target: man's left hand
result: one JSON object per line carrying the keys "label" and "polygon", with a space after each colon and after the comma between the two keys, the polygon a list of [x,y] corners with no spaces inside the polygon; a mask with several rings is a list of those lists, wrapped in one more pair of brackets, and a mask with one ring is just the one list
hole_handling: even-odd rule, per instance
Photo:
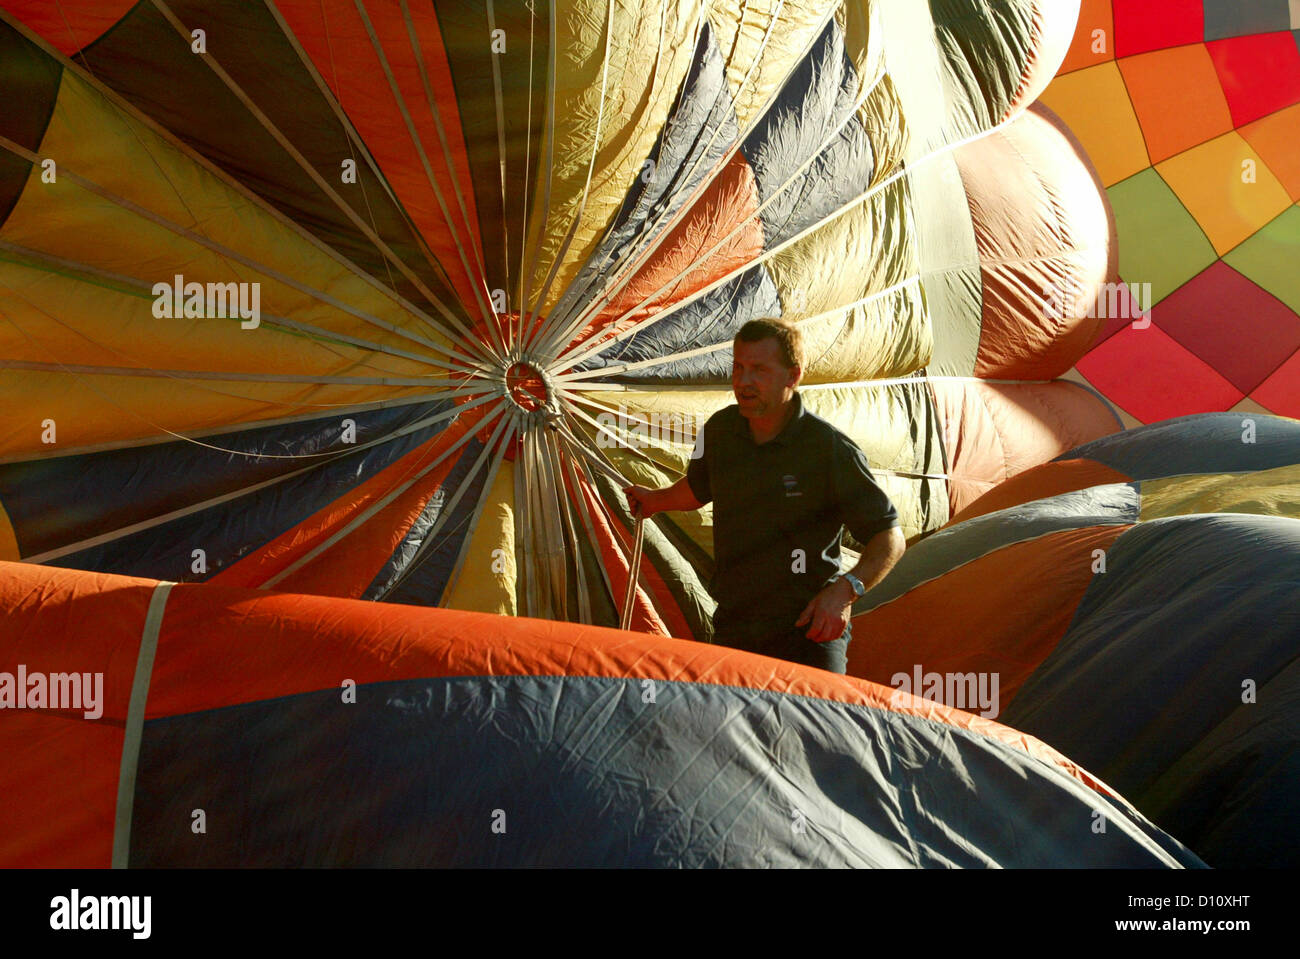
{"label": "man's left hand", "polygon": [[799,627],[812,623],[806,637],[816,642],[828,642],[840,638],[849,623],[851,607],[856,595],[851,585],[842,577],[818,592],[805,608],[794,626]]}

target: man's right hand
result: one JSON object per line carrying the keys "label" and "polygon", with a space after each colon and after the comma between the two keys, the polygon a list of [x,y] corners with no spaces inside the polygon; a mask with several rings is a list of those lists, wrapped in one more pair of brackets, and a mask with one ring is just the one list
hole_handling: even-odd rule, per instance
{"label": "man's right hand", "polygon": [[664,509],[659,503],[661,491],[651,489],[646,487],[633,485],[623,489],[633,515],[648,517]]}

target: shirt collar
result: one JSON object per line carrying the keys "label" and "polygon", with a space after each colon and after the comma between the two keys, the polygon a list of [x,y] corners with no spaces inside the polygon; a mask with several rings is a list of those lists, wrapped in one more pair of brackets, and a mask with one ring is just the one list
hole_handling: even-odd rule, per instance
{"label": "shirt collar", "polygon": [[[779,433],[765,445],[779,444],[783,446],[794,441],[801,432],[807,416],[800,394],[797,390],[793,393],[791,401],[794,405],[794,411],[790,419]],[[742,416],[738,420],[735,432],[746,437],[752,443],[754,442],[748,419]]]}

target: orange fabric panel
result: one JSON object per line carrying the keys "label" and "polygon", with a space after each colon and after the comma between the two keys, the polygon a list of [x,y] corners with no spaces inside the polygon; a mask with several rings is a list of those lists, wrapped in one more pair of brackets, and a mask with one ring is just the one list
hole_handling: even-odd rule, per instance
{"label": "orange fabric panel", "polygon": [[699,682],[813,697],[919,716],[993,738],[1058,767],[1099,791],[1114,794],[1046,744],[992,721],[855,678],[720,646],[558,622],[440,609],[427,609],[331,598],[228,589],[205,583],[176,586],[170,596],[149,700],[148,719],[340,686],[346,678],[359,684],[420,677],[543,675],[646,678],[671,682]]}
{"label": "orange fabric panel", "polygon": [[126,15],[136,5],[134,0],[14,0],[5,0],[4,9],[30,28],[63,54],[70,55],[90,45]]}
{"label": "orange fabric panel", "polygon": [[123,732],[146,612],[156,582],[132,577],[112,576],[19,563],[0,563],[0,671],[17,677],[19,663],[31,674],[72,673],[103,673],[99,718],[85,718],[85,710],[0,708],[0,866],[82,867],[110,865]]}
{"label": "orange fabric panel", "polygon": [[1115,59],[1113,17],[1111,0],[1082,0],[1076,28],[1070,47],[1059,70],[1058,75],[1087,67],[1105,61]]}
{"label": "orange fabric panel", "polygon": [[978,498],[948,521],[947,526],[1003,509],[1068,492],[1109,484],[1130,482],[1132,478],[1101,463],[1086,459],[1073,459],[1046,463],[1014,476]]}
{"label": "orange fabric panel", "polygon": [[1300,103],[1277,112],[1241,128],[1238,132],[1259,155],[1272,173],[1283,186],[1292,200],[1300,203],[1300,150],[1295,149],[1300,140]]}
{"label": "orange fabric panel", "polygon": [[1114,222],[1103,196],[1103,187],[1085,157],[1083,149],[1055,115],[1039,104],[1009,125],[960,149],[956,157],[968,200],[980,264],[982,284],[982,314],[975,375],[988,378],[1049,379],[1064,374],[1086,353],[1105,321],[1100,317],[1087,315],[1101,285],[1117,278],[1118,252]]}
{"label": "orange fabric panel", "polygon": [[[661,311],[758,256],[764,249],[762,223],[755,213],[760,202],[753,170],[739,149],[703,192],[688,202],[690,207],[623,289],[571,340],[571,345],[618,332]],[[617,330],[609,328],[615,320],[676,277],[676,283],[622,320]],[[694,261],[739,226],[737,234],[697,266],[687,272]]]}
{"label": "orange fabric panel", "polygon": [[1140,123],[1151,160],[1154,164],[1233,129],[1233,121],[1213,63],[1205,45],[1197,44],[1149,52],[1120,60],[1119,65]]}
{"label": "orange fabric panel", "polygon": [[1076,384],[1064,381],[1041,384],[1000,384],[965,381],[935,381],[931,384],[949,462],[949,493],[951,514],[959,513],[994,486],[1032,467],[1048,461],[1077,446],[1120,430],[1121,426],[1101,399]]}
{"label": "orange fabric panel", "polygon": [[[460,449],[356,530],[278,584],[275,588],[358,598],[392,554],[465,448]],[[466,432],[466,424],[457,419],[433,440],[420,446],[296,526],[281,534],[261,549],[250,553],[208,581],[225,585],[252,587],[261,585],[351,522],[355,517],[425,467]]]}
{"label": "orange fabric panel", "polygon": [[[473,305],[475,282],[465,271],[454,238],[459,237],[472,267],[477,249],[482,257],[476,206],[454,88],[433,4],[408,4],[426,71],[447,139],[454,171],[450,173],[403,17],[381,9],[369,10],[369,17],[450,215],[454,233],[448,225],[379,58],[352,0],[280,0],[276,6],[361,136],[388,183],[444,270],[462,303]],[[460,188],[469,221],[468,231],[456,198],[452,175]]]}
{"label": "orange fabric panel", "polygon": [[958,567],[853,620],[854,639],[848,653],[848,674],[887,685],[897,673],[913,674],[916,665],[924,672],[998,673],[999,708],[1005,710],[1024,683],[1064,637],[1078,605],[1092,581],[1093,549],[1107,549],[1130,526],[1108,526],[1068,530],[1007,546]]}

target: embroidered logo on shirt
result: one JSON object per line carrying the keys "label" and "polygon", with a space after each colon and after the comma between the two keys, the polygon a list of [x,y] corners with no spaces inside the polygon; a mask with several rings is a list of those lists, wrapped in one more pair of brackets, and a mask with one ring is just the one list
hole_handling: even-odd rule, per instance
{"label": "embroidered logo on shirt", "polygon": [[783,482],[786,490],[785,495],[788,497],[802,496],[802,492],[797,487],[798,480],[795,476],[787,474],[783,478]]}

